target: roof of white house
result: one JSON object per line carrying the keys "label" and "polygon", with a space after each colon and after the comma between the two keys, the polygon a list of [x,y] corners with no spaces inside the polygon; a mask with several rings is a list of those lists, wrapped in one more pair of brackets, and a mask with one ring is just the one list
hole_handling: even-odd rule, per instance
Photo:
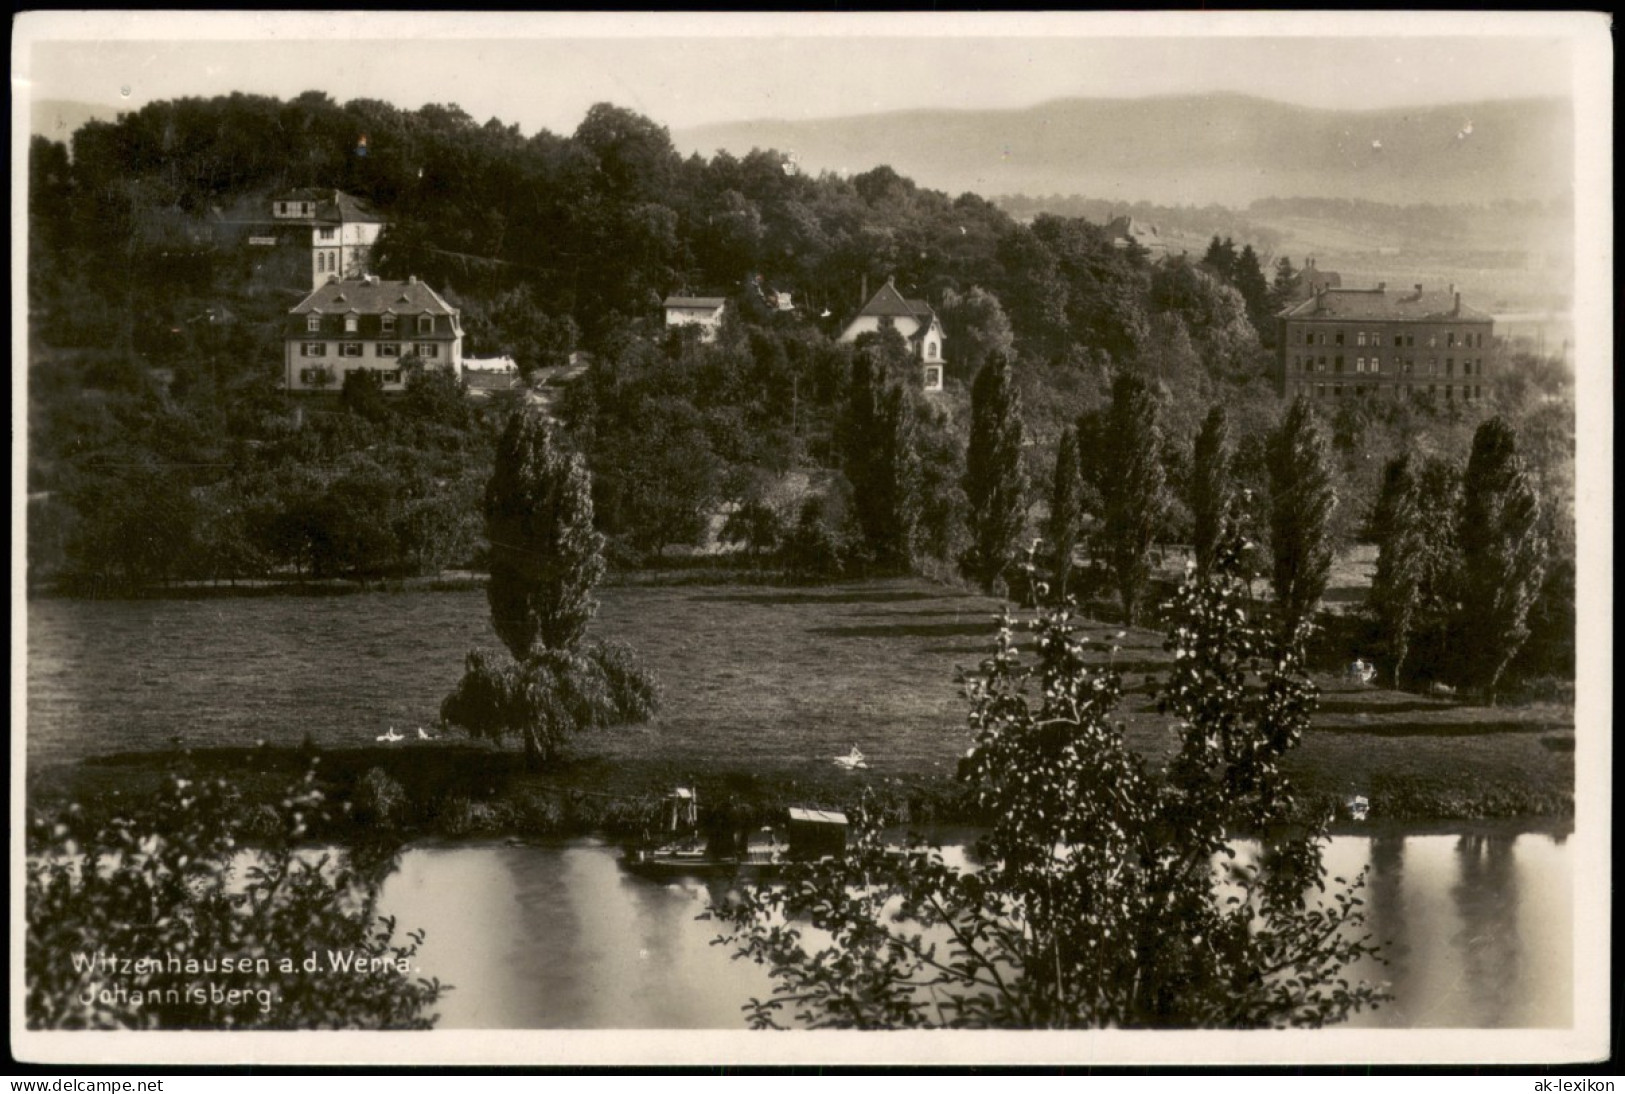
{"label": "roof of white house", "polygon": [[888,281],[875,294],[858,313],[858,317],[873,316],[903,316],[923,320],[934,317],[934,312],[926,301],[905,299],[892,282]]}
{"label": "roof of white house", "polygon": [[314,202],[314,212],[312,216],[298,219],[315,223],[386,223],[385,219],[362,200],[337,189],[299,188],[279,193],[272,198],[273,202]]}
{"label": "roof of white house", "polygon": [[726,297],[702,297],[670,296],[664,300],[663,307],[667,309],[698,309],[713,310],[723,307],[726,302]]}
{"label": "roof of white house", "polygon": [[414,315],[421,314],[455,316],[459,313],[428,285],[413,277],[405,281],[386,281],[370,276],[361,279],[331,280],[316,289],[290,310],[290,314],[380,314]]}

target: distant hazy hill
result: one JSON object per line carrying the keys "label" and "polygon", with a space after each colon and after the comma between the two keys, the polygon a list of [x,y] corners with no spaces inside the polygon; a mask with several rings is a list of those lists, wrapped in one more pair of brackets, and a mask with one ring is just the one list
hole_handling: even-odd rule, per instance
{"label": "distant hazy hill", "polygon": [[711,125],[677,132],[673,139],[683,153],[724,149],[739,155],[758,147],[793,152],[804,169],[862,171],[884,163],[928,188],[984,194],[1082,194],[1114,200],[1239,205],[1264,197],[1344,197],[1405,204],[1560,198],[1571,190],[1573,115],[1567,99],[1532,99],[1373,111],[1312,109],[1233,94],[1184,97],[1061,100],[1026,109],[974,111],[924,110],[798,122],[769,120]]}
{"label": "distant hazy hill", "polygon": [[48,100],[37,100],[31,104],[31,134],[44,136],[52,140],[68,143],[74,131],[90,120],[115,122],[120,111],[118,107],[67,100]]}

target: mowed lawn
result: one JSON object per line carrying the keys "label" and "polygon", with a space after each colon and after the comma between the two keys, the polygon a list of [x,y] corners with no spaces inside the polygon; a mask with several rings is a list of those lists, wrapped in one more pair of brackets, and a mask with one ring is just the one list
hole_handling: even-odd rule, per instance
{"label": "mowed lawn", "polygon": [[[835,759],[855,745],[867,756],[870,770],[846,776],[855,785],[948,776],[971,742],[957,669],[973,669],[993,648],[999,602],[912,579],[814,588],[640,586],[606,590],[597,632],[635,644],[660,675],[665,691],[663,713],[650,725],[598,732],[577,742],[583,758],[695,777],[737,772],[829,782]],[[1290,759],[1289,769],[1304,788],[1327,795],[1368,794],[1409,815],[1549,812],[1573,793],[1573,709],[1557,704],[1491,708],[1384,689],[1337,678],[1317,677],[1323,700],[1305,742]],[[1155,689],[1170,660],[1157,633],[1092,623],[1083,629],[1097,643],[1099,662],[1111,661],[1123,675],[1125,695],[1120,712],[1131,745],[1151,758],[1165,755],[1178,743],[1172,721],[1156,712]]]}

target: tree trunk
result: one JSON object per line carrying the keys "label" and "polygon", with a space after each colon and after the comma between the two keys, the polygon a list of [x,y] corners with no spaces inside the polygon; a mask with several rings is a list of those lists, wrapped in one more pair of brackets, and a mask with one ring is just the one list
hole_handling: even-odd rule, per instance
{"label": "tree trunk", "polygon": [[523,735],[525,750],[525,761],[526,771],[537,772],[542,769],[543,758],[539,740],[534,726],[526,726]]}

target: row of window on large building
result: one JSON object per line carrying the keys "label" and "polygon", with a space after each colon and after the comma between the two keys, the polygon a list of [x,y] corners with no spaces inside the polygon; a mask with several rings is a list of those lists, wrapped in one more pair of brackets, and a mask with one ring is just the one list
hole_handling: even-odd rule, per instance
{"label": "row of window on large building", "polygon": [[[1345,373],[1345,355],[1306,356],[1294,354],[1292,371]],[[1387,372],[1402,375],[1439,375],[1440,360],[1436,357],[1425,358],[1418,370],[1416,359],[1411,357],[1393,357],[1386,360],[1390,367]],[[1353,357],[1352,371],[1358,374],[1365,373],[1376,374],[1383,373],[1384,359],[1377,355]],[[1460,362],[1461,376],[1483,375],[1483,358],[1463,358]],[[1443,359],[1443,376],[1456,375],[1457,360],[1452,356]]]}
{"label": "row of window on large building", "polygon": [[1316,383],[1303,385],[1304,392],[1316,398],[1341,398],[1345,393],[1363,397],[1379,394],[1384,391],[1390,391],[1397,397],[1410,396],[1437,399],[1442,391],[1445,401],[1455,401],[1458,393],[1463,401],[1474,401],[1482,398],[1482,385],[1449,385],[1381,386],[1369,384],[1338,384]]}
{"label": "row of window on large building", "polygon": [[[1350,332],[1339,328],[1329,332],[1305,330],[1299,332],[1301,345],[1328,345],[1328,334],[1332,345],[1341,346],[1348,344],[1360,347],[1381,347],[1385,345],[1385,334],[1381,331],[1354,331],[1350,342]],[[1444,347],[1482,348],[1484,343],[1484,331],[1443,331]],[[1414,334],[1393,334],[1391,338],[1393,347],[1416,347],[1418,337]],[[1424,336],[1425,348],[1438,348],[1440,344],[1440,333],[1434,332]]]}

